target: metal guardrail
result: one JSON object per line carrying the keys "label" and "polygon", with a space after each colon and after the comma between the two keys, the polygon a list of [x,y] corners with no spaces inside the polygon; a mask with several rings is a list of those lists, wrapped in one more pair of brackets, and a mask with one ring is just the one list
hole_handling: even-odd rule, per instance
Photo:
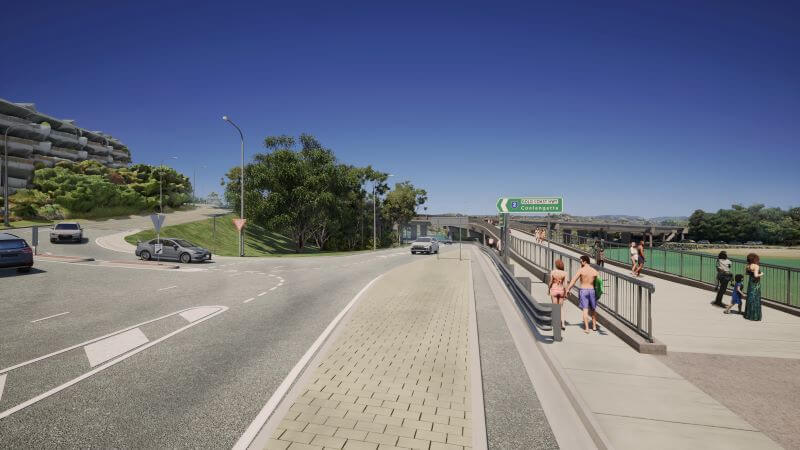
{"label": "metal guardrail", "polygon": [[[645,267],[653,271],[673,275],[713,286],[717,286],[717,275],[716,268],[717,256],[703,253],[655,248],[645,248]],[[761,280],[761,298],[794,308],[800,308],[800,269],[791,267],[760,263],[761,270],[764,274]],[[554,242],[586,252],[591,253],[596,239],[568,234],[553,235]],[[605,241],[605,259],[631,265],[628,246]],[[745,274],[746,260],[730,258],[732,262],[731,270],[733,274]],[[745,291],[749,277],[745,277]]]}
{"label": "metal guardrail", "polygon": [[[604,293],[598,301],[600,307],[650,342],[653,342],[652,298],[656,287],[650,283],[594,265],[604,282]],[[547,272],[551,271],[555,266],[555,261],[560,258],[564,263],[566,271],[571,279],[580,267],[580,258],[534,242],[510,236],[509,242],[510,248],[516,255]],[[573,292],[577,295],[577,285]]]}
{"label": "metal guardrail", "polygon": [[[513,269],[510,268],[491,250],[487,246],[478,245],[490,258],[497,267],[502,279],[511,292],[516,302],[531,324],[544,331],[552,331],[553,335],[553,340],[557,342],[562,340],[562,331],[560,326],[561,320],[561,308],[553,308],[553,303],[541,303],[536,301],[514,276]],[[559,326],[553,326],[554,323]]]}

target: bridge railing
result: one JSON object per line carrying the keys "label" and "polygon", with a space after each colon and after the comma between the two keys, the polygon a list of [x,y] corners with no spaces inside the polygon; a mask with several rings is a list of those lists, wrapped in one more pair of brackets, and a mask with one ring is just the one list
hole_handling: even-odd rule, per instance
{"label": "bridge railing", "polygon": [[[652,300],[655,287],[650,283],[597,266],[593,266],[599,273],[604,285],[604,292],[598,301],[599,307],[613,316],[650,342],[653,342]],[[580,268],[580,258],[532,241],[510,236],[509,243],[510,249],[520,257],[543,270],[548,272],[555,268],[555,260],[562,259],[570,280]],[[573,291],[577,296],[579,287],[575,286]]]}
{"label": "bridge railing", "polygon": [[[713,286],[717,286],[716,255],[658,248],[645,248],[645,267],[650,270],[673,275]],[[764,274],[761,282],[761,298],[794,308],[800,308],[800,269],[791,267],[760,263],[761,270]],[[596,239],[568,234],[556,234],[551,241],[592,254]],[[628,246],[605,242],[604,258],[626,264],[632,264]],[[746,260],[731,258],[732,264],[731,270],[733,274],[745,274]],[[749,277],[745,276],[745,290]]]}

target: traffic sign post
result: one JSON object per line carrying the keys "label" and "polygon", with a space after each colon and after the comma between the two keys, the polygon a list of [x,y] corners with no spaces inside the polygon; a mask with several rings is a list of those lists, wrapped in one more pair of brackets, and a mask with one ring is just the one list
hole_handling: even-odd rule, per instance
{"label": "traffic sign post", "polygon": [[163,251],[163,247],[162,243],[160,239],[160,230],[165,220],[166,215],[162,214],[151,214],[150,218],[154,226],[154,228],[157,234],[157,239],[154,250],[155,250],[157,258],[157,264],[160,264],[160,256]]}
{"label": "traffic sign post", "polygon": [[240,257],[244,257],[244,234],[243,230],[246,224],[247,219],[241,218],[233,218],[233,222],[240,236]]}
{"label": "traffic sign post", "polygon": [[563,213],[563,197],[520,197],[514,198],[504,197],[497,200],[497,210],[501,213]]}

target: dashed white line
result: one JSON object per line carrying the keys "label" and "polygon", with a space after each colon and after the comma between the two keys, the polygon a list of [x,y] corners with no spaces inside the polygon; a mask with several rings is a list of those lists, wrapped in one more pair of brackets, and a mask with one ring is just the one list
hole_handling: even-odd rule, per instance
{"label": "dashed white line", "polygon": [[63,312],[58,314],[57,314],[34,320],[30,321],[30,323],[34,323],[45,320],[60,316],[71,313],[69,312]]}
{"label": "dashed white line", "polygon": [[269,291],[273,291],[273,290],[277,289],[277,286],[275,286],[271,288],[270,287]]}
{"label": "dashed white line", "polygon": [[245,302],[242,303],[248,303],[254,300],[256,298],[252,297],[250,298],[249,298],[243,301]]}
{"label": "dashed white line", "polygon": [[158,289],[158,291],[162,291],[172,289],[177,287],[176,284],[175,286],[171,286],[163,288]]}
{"label": "dashed white line", "polygon": [[265,292],[262,292],[257,295],[259,297],[263,296],[267,294],[266,290]]}

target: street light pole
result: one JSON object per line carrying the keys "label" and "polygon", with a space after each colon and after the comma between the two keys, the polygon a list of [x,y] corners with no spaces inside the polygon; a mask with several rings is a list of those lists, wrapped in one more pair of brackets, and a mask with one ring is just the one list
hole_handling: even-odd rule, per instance
{"label": "street light pole", "polygon": [[[377,250],[376,249],[376,205],[377,204],[376,189],[377,182],[373,180],[373,251]],[[388,178],[393,176],[393,174],[388,174],[387,177]],[[398,229],[399,232],[399,226]]]}
{"label": "street light pole", "polygon": [[[244,140],[242,130],[233,122],[232,122],[228,116],[223,116],[222,119],[236,128],[240,135],[241,143],[241,160],[240,173],[241,177],[240,181],[241,189],[240,198],[241,202],[240,213],[240,218],[244,220]],[[240,257],[244,257],[244,227],[242,227],[239,233],[239,243]]]}
{"label": "street light pole", "polygon": [[[6,128],[4,135],[4,149],[3,174],[2,178],[3,186],[4,208],[4,224],[6,227],[10,227],[9,198],[8,173],[8,135],[10,130],[21,125],[11,125]],[[43,131],[45,140],[50,133],[50,128],[49,124],[44,123],[38,126]],[[30,125],[36,125],[35,123]]]}

